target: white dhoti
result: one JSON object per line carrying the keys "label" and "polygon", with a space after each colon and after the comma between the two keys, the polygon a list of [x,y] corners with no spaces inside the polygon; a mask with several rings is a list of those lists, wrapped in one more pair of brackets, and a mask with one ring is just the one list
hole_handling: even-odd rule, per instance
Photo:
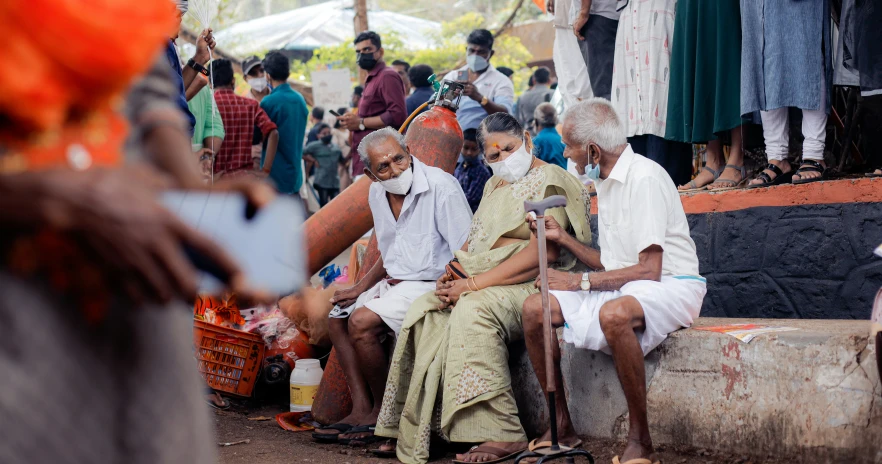
{"label": "white dhoti", "polygon": [[390,285],[388,279],[384,279],[360,295],[354,304],[346,308],[335,307],[328,316],[332,318],[347,318],[357,308],[365,307],[380,316],[385,324],[397,334],[400,332],[404,318],[412,302],[419,297],[436,289],[436,282],[416,281],[403,281],[395,285]]}
{"label": "white dhoti", "polygon": [[566,342],[574,344],[577,348],[595,350],[610,353],[607,341],[600,326],[599,317],[600,307],[607,302],[625,296],[632,296],[641,304],[645,319],[645,330],[636,333],[642,350],[645,355],[658,346],[671,332],[690,326],[699,314],[706,291],[706,282],[704,278],[693,276],[663,276],[660,282],[644,280],[626,283],[619,291],[553,291],[549,292],[559,301],[565,323],[563,334]]}

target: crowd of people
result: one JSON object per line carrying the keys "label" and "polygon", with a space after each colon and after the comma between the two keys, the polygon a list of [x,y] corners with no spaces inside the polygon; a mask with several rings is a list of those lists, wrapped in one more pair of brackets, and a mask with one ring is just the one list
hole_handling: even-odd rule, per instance
{"label": "crowd of people", "polygon": [[[547,67],[534,70],[530,89],[516,99],[510,69],[493,67],[494,35],[484,28],[471,31],[463,45],[465,65],[445,75],[464,86],[456,115],[465,142],[453,174],[421,162],[396,129],[433,97],[430,66],[396,60],[387,65],[381,35],[368,30],[356,36],[352,47],[366,79],[332,123],[288,83],[291,62],[277,50],[236,63],[210,55],[215,43],[211,28],[200,31],[193,56],[184,62],[174,46],[188,0],[96,0],[89,15],[61,0],[4,0],[0,8],[10,59],[30,73],[0,73],[0,182],[4,265],[0,269],[1,360],[8,381],[0,394],[0,415],[17,425],[4,436],[2,462],[213,462],[214,449],[204,399],[221,408],[227,400],[205,389],[193,366],[188,305],[198,290],[192,252],[216,264],[226,284],[242,301],[274,301],[252,287],[226,251],[175,218],[157,199],[165,189],[236,191],[258,208],[279,195],[300,195],[312,188],[324,206],[351,183],[366,177],[380,258],[359,281],[334,293],[328,328],[353,399],[350,415],[314,432],[315,439],[346,444],[379,444],[374,453],[410,464],[427,462],[442,442],[478,444],[456,458],[456,463],[503,462],[523,451],[551,447],[549,431],[530,441],[520,421],[508,365],[508,344],[524,339],[540,386],[546,384],[540,287],[550,290],[552,323],[574,347],[610,353],[628,406],[628,441],[620,455],[623,464],[657,462],[648,424],[644,357],[674,331],[693,324],[707,290],[678,190],[720,189],[825,179],[824,138],[832,75],[826,0],[780,1],[576,0],[570,27],[578,39],[594,96],[570,104],[561,116],[552,103],[554,77]],[[879,94],[879,63],[867,58],[879,49],[865,18],[880,14],[875,9],[853,24],[851,69],[869,100]],[[758,110],[771,164],[751,181],[743,165],[741,125]],[[548,280],[540,282],[537,220],[524,205],[554,195],[565,196],[567,205],[545,211]],[[788,164],[788,106],[802,111],[803,157],[798,170]],[[562,444],[580,446],[563,394],[554,405]],[[707,167],[691,179],[692,143],[708,143]],[[593,240],[588,182],[596,188],[598,238]],[[563,385],[558,344],[552,343],[556,383]],[[238,96],[234,68],[240,65],[248,90]],[[69,42],[63,48],[48,31],[64,31]],[[732,143],[727,161],[722,142]]]}

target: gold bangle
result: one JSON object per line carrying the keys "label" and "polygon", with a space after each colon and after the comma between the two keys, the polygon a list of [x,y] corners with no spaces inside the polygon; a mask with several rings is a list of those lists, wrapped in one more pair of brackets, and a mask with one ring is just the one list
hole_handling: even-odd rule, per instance
{"label": "gold bangle", "polygon": [[477,285],[476,278],[477,277],[473,277],[475,276],[471,277],[473,285],[474,285],[476,290],[474,291],[478,291],[482,289]]}
{"label": "gold bangle", "polygon": [[467,278],[466,280],[466,284],[469,291],[474,291],[471,286],[470,283],[471,278]]}

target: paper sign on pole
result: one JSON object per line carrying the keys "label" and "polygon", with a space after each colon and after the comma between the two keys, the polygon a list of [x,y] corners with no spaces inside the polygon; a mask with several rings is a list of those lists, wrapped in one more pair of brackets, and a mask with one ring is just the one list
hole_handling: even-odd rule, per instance
{"label": "paper sign on pole", "polygon": [[327,111],[331,109],[335,110],[342,107],[348,108],[350,104],[353,87],[351,80],[350,71],[347,69],[337,69],[335,70],[312,71],[311,75],[313,90],[314,105],[322,107],[326,110],[325,117],[325,122],[334,122],[334,117]]}

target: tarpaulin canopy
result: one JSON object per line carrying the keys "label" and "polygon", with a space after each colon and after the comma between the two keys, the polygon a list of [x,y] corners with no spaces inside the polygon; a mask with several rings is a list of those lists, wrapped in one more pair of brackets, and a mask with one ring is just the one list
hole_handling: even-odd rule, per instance
{"label": "tarpaulin canopy", "polygon": [[[300,50],[313,50],[325,45],[335,45],[354,37],[353,25],[354,13],[352,0],[339,0],[314,5],[238,23],[216,33],[218,42],[223,44],[226,49],[240,57],[275,49]],[[403,42],[413,49],[423,49],[432,46],[431,34],[440,32],[440,23],[383,10],[368,10],[368,21],[371,29],[381,34],[385,31],[395,31]]]}

